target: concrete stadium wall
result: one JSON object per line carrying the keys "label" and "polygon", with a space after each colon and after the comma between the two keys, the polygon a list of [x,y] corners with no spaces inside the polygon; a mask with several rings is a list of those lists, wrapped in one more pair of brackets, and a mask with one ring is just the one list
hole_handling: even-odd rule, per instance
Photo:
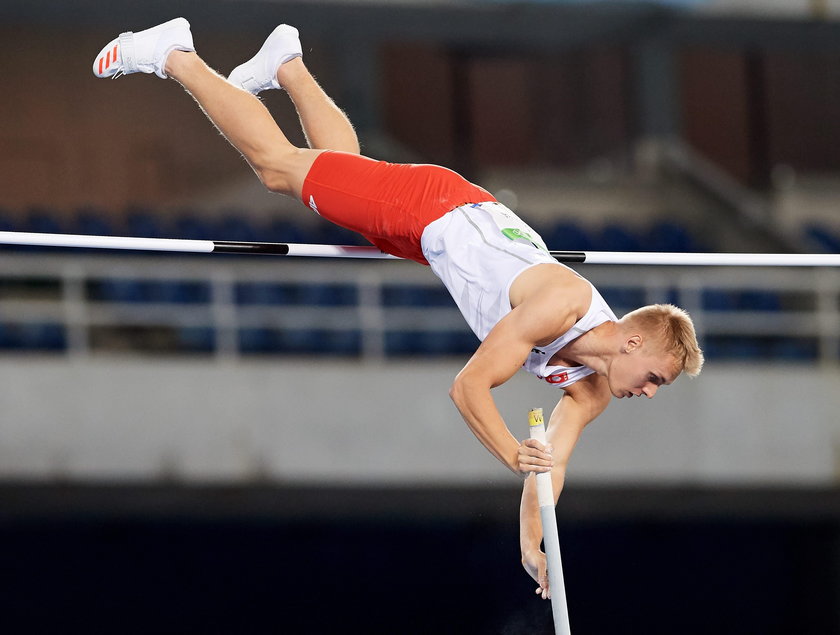
{"label": "concrete stadium wall", "polygon": [[[474,440],[447,396],[448,385],[461,366],[461,361],[366,364],[329,360],[234,362],[102,358],[86,360],[5,358],[0,365],[0,478],[11,480],[245,482],[256,480],[284,483],[339,484],[504,484],[514,478]],[[570,482],[600,484],[830,484],[836,480],[840,371],[791,367],[711,367],[695,380],[682,378],[653,399],[614,402],[601,419],[587,429],[575,453],[569,473]],[[515,435],[524,436],[527,409],[539,405],[549,413],[559,392],[522,373],[493,393]]]}

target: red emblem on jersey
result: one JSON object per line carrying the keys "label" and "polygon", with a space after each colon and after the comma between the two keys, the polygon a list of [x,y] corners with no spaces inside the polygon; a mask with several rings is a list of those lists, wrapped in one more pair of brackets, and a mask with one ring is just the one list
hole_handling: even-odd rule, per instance
{"label": "red emblem on jersey", "polygon": [[568,381],[568,372],[564,371],[559,373],[553,374],[544,378],[548,383],[553,384],[559,384]]}

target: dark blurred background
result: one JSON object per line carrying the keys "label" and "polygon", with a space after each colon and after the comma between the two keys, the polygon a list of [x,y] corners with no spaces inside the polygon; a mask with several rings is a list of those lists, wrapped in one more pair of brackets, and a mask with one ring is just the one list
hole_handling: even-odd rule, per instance
{"label": "dark blurred background", "polygon": [[[474,441],[446,396],[449,384],[477,343],[438,282],[425,269],[406,263],[121,254],[3,247],[0,252],[0,626],[7,633],[548,633],[551,613],[518,563],[518,483]],[[553,250],[840,252],[840,3],[829,0],[692,0],[680,2],[321,1],[17,2],[0,2],[0,230],[262,241],[357,243],[358,238],[318,221],[298,203],[269,194],[177,85],[144,75],[103,82],[89,72],[95,53],[121,31],[142,29],[181,14],[190,19],[198,52],[223,74],[252,55],[277,22],[299,26],[307,65],[356,125],[365,153],[378,159],[446,164],[488,189],[538,229]],[[574,634],[840,634],[840,502],[838,453],[840,278],[834,270],[580,266],[578,270],[596,284],[619,315],[647,302],[677,302],[693,314],[709,362],[698,380],[682,379],[649,403],[615,404],[583,435],[557,511]],[[493,393],[513,432],[522,436],[529,407],[551,408],[558,394],[524,376]],[[303,144],[294,109],[280,90],[262,98],[293,141]]]}

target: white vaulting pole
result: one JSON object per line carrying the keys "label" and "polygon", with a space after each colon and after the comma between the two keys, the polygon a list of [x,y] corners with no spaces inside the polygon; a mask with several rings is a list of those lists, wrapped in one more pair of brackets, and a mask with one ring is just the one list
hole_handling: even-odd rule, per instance
{"label": "white vaulting pole", "polygon": [[[555,633],[559,635],[571,635],[568,610],[562,566],[552,484],[551,472],[535,474],[538,501],[543,532],[543,538],[547,562],[547,568]],[[534,408],[529,411],[528,419],[529,421],[530,437],[545,445],[546,439],[542,408]]]}
{"label": "white vaulting pole", "polygon": [[[13,245],[70,248],[107,249],[191,253],[226,253],[366,259],[399,259],[374,247],[364,246],[198,240],[39,233],[0,231],[0,245]],[[769,266],[840,267],[840,254],[717,253],[562,251],[549,251],[558,262],[569,263],[636,265],[740,266]]]}

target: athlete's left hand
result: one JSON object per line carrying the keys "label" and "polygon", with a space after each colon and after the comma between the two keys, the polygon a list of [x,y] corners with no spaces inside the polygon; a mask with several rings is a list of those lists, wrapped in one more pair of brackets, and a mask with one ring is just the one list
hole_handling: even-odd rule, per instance
{"label": "athlete's left hand", "polygon": [[539,549],[535,549],[522,554],[522,565],[531,577],[538,582],[538,586],[535,591],[536,595],[541,595],[542,599],[550,599],[551,596],[549,586],[545,553]]}

